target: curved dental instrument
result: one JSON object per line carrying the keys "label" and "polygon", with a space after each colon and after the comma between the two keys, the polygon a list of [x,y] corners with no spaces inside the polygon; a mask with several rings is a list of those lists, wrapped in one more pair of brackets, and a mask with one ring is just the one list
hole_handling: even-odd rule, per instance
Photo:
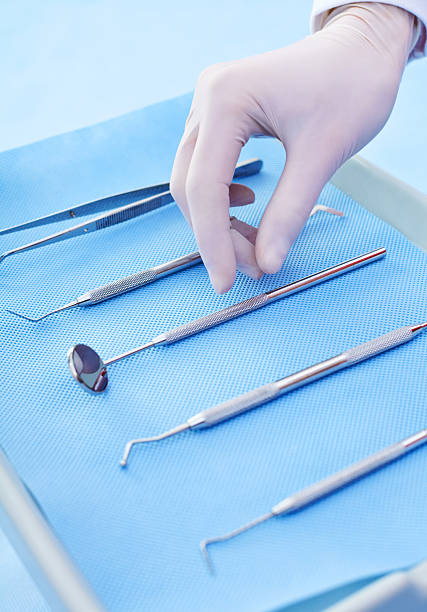
{"label": "curved dental instrument", "polygon": [[[76,205],[76,206],[60,211],[13,226],[0,230],[0,236],[39,226],[85,216],[89,214],[93,214],[102,212],[113,209],[119,204],[122,206],[133,203],[137,204],[139,200],[143,199],[169,191],[169,182],[166,182],[104,197],[99,199]],[[261,159],[254,158],[237,163],[235,171],[234,178],[241,178],[253,175],[259,173],[262,168],[263,163]],[[163,206],[160,203],[158,207]],[[140,214],[144,214],[142,210]]]}
{"label": "curved dental instrument", "polygon": [[[83,216],[91,212],[109,209],[118,201],[131,200],[138,194],[144,194],[151,193],[151,196],[118,207],[107,214],[100,215],[80,224],[5,252],[0,255],[0,263],[6,258],[12,255],[41,247],[47,244],[59,242],[77,236],[93,232],[110,226],[115,225],[165,206],[174,201],[170,192],[168,183],[165,183],[121,194],[116,195],[79,205],[75,207],[18,225],[1,230],[0,235],[6,234],[36,226],[73,217]],[[239,163],[233,176],[237,178],[259,173],[263,163],[259,158]],[[165,186],[163,191],[158,191]]]}
{"label": "curved dental instrument", "polygon": [[154,346],[173,343],[257,309],[268,303],[292,294],[382,258],[387,251],[383,247],[362,255],[283,286],[258,295],[201,318],[196,319],[160,335],[143,345],[112,358],[104,362],[95,350],[85,344],[78,344],[70,348],[67,356],[71,373],[74,378],[84,389],[96,393],[104,392],[108,384],[107,366]]}
{"label": "curved dental instrument", "polygon": [[121,464],[124,468],[127,464],[128,458],[133,446],[137,444],[158,441],[189,429],[200,429],[210,427],[274,399],[301,386],[312,382],[320,378],[374,356],[410,340],[427,327],[427,322],[421,325],[404,327],[360,345],[338,355],[283,378],[255,389],[223,403],[205,410],[189,418],[185,423],[157,436],[131,440],[126,445]]}
{"label": "curved dental instrument", "polygon": [[[30,317],[9,309],[5,309],[9,312],[25,320],[33,322],[38,322],[56,313],[78,306],[87,306],[94,305],[122,294],[144,286],[160,279],[168,275],[188,268],[202,262],[199,252],[196,251],[167,262],[117,280],[97,288],[88,291],[71,302],[55,309],[39,317],[35,318]],[[343,217],[343,212],[319,204],[315,206],[310,214],[311,218],[316,212],[321,211]],[[230,221],[236,220],[236,217],[230,217]]]}
{"label": "curved dental instrument", "polygon": [[203,540],[200,544],[200,548],[210,571],[213,572],[213,567],[208,552],[208,546],[212,544],[226,541],[271,518],[296,512],[325,497],[399,458],[423,444],[427,442],[427,429],[423,429],[415,434],[359,461],[328,477],[286,498],[274,506],[271,511],[236,529],[222,536]]}
{"label": "curved dental instrument", "polygon": [[198,251],[191,253],[159,265],[141,271],[127,277],[122,278],[102,286],[88,291],[71,302],[49,312],[37,318],[32,318],[6,308],[9,313],[13,314],[27,321],[36,322],[40,321],[51,315],[76,306],[86,306],[95,305],[109,299],[149,284],[162,278],[168,275],[188,268],[201,262],[200,255]]}

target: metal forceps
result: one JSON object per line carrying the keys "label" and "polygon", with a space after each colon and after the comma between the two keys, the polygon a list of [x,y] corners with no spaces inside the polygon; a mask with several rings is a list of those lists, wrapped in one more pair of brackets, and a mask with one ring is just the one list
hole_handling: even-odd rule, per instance
{"label": "metal forceps", "polygon": [[[98,213],[108,210],[109,213],[99,215],[87,221],[40,239],[5,252],[0,255],[0,263],[8,256],[41,247],[47,244],[54,243],[109,227],[147,213],[167,205],[173,201],[169,183],[162,183],[126,192],[108,196],[88,202],[42,217],[0,230],[0,236],[72,218],[82,217],[92,213]],[[241,178],[259,173],[263,164],[262,160],[256,158],[238,163],[233,178]],[[115,208],[119,202],[121,205]]]}

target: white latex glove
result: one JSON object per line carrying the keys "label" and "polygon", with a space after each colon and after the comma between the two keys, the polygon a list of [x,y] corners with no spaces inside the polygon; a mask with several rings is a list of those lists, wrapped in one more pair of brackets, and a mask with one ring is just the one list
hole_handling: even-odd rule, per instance
{"label": "white latex glove", "polygon": [[[234,282],[236,266],[255,278],[264,272],[273,273],[279,270],[291,246],[301,230],[323,187],[340,165],[359,150],[381,130],[392,109],[412,39],[414,16],[399,8],[375,3],[356,3],[331,11],[321,31],[285,48],[240,60],[215,65],[205,70],[199,78],[183,136],[177,152],[171,179],[171,190],[180,208],[192,227],[213,286],[218,293],[226,292]],[[229,219],[229,188],[242,146],[255,134],[274,136],[282,142],[286,151],[285,168],[261,221],[257,235],[253,233],[249,239],[237,229],[231,229]]]}

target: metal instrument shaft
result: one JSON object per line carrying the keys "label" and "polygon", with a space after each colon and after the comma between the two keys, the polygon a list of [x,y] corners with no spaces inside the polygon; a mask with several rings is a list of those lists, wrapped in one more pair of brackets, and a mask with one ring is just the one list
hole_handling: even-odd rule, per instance
{"label": "metal instrument shaft", "polygon": [[258,295],[249,299],[186,324],[158,336],[148,343],[105,361],[106,366],[135,354],[152,346],[163,344],[169,344],[190,336],[242,315],[253,311],[267,304],[338,276],[349,271],[378,260],[385,256],[387,250],[383,247],[357,257],[280,287]]}
{"label": "metal instrument shaft", "polygon": [[[85,216],[91,214],[99,213],[116,208],[119,205],[123,207],[129,204],[137,204],[142,200],[169,191],[170,186],[168,181],[126,192],[110,195],[91,201],[76,205],[60,211],[13,226],[0,230],[0,236],[48,224]],[[259,173],[262,168],[263,162],[259,158],[254,158],[237,163],[235,171],[234,178],[241,178],[253,175]]]}
{"label": "metal instrument shaft", "polygon": [[[92,306],[122,294],[152,283],[166,276],[193,266],[202,262],[201,255],[197,251],[177,258],[162,264],[141,271],[114,281],[100,287],[92,289],[86,292],[72,301],[38,317],[32,317],[22,314],[10,309],[5,309],[10,313],[15,315],[25,320],[33,322],[38,322],[52,315],[77,306]],[[310,213],[310,217],[320,211],[343,217],[342,212],[320,204],[317,204]],[[229,222],[238,221],[235,216],[231,216]]]}
{"label": "metal instrument shaft", "polygon": [[184,423],[158,436],[142,438],[132,440],[127,443],[120,463],[123,467],[127,465],[129,455],[133,447],[138,444],[159,441],[186,430],[201,429],[215,425],[275,399],[283,394],[294,390],[301,386],[314,382],[318,379],[360,362],[411,340],[419,333],[427,328],[427,322],[419,325],[403,327],[350,349],[331,358],[280,379],[257,388],[218,405],[207,409],[191,417]]}
{"label": "metal instrument shaft", "polygon": [[200,263],[202,261],[199,253],[197,251],[175,259],[117,280],[97,288],[88,291],[71,302],[53,310],[37,318],[32,318],[12,310],[6,309],[7,311],[28,321],[37,322],[42,320],[53,314],[78,306],[92,306],[122,294],[152,283],[170,274],[183,270]]}
{"label": "metal instrument shaft", "polygon": [[[427,442],[427,429],[424,429],[405,439],[363,459],[324,479],[284,499],[273,507],[269,512],[234,530],[222,536],[203,540],[200,544],[201,551],[211,572],[213,572],[213,566],[208,551],[208,546],[217,543],[226,541],[273,517],[294,513],[352,483],[399,458],[423,444]],[[427,327],[427,323],[422,326]]]}
{"label": "metal instrument shaft", "polygon": [[331,267],[294,282],[258,295],[218,311],[175,328],[156,337],[143,345],[104,361],[95,350],[85,344],[78,344],[70,348],[68,352],[68,361],[71,373],[75,380],[86,390],[97,393],[103,392],[108,384],[107,366],[152,347],[163,344],[170,344],[255,310],[274,301],[325,281],[380,259],[385,255],[387,249],[383,247]]}
{"label": "metal instrument shaft", "polygon": [[[0,263],[9,256],[35,249],[50,244],[59,242],[70,238],[89,233],[124,222],[167,205],[174,201],[169,189],[169,184],[165,183],[122,194],[111,196],[90,202],[21,224],[0,231],[0,235],[11,233],[25,229],[58,221],[71,217],[84,216],[92,212],[112,209],[119,202],[132,200],[136,193],[144,193],[145,198],[116,207],[107,214],[100,215],[77,225],[7,251],[0,255]],[[242,177],[251,175],[259,172],[262,166],[262,160],[254,159],[237,164],[234,177]],[[159,188],[166,186],[164,191],[159,192]]]}

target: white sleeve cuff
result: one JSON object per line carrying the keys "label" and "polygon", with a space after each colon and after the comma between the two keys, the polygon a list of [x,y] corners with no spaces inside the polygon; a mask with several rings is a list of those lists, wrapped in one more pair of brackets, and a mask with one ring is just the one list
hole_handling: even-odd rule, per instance
{"label": "white sleeve cuff", "polygon": [[[409,57],[411,59],[427,55],[427,39],[426,35],[427,27],[427,0],[411,0],[387,1],[379,0],[385,4],[390,4],[406,10],[417,17],[417,28],[414,39],[414,43]],[[348,3],[337,0],[314,0],[311,16],[310,26],[313,33],[320,30],[322,27],[328,11],[337,7],[342,6]],[[364,2],[378,2],[378,0],[361,0]]]}

